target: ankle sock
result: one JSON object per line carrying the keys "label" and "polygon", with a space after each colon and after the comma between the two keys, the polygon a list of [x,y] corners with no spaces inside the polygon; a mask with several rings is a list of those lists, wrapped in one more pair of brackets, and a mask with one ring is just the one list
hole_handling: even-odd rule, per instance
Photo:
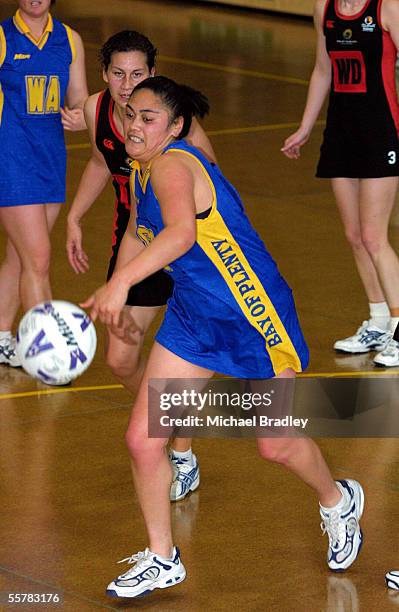
{"label": "ankle sock", "polygon": [[171,450],[172,454],[175,458],[180,459],[192,465],[194,464],[192,449],[191,448],[187,451],[181,452],[177,451],[172,448]]}
{"label": "ankle sock", "polygon": [[342,495],[341,499],[340,500],[335,506],[331,507],[326,507],[319,504],[321,509],[323,513],[328,515],[333,512],[341,513],[344,508],[346,507],[348,502],[346,492],[345,490],[339,482],[336,482],[337,487],[341,493]]}
{"label": "ankle sock", "polygon": [[383,330],[388,330],[391,317],[389,308],[387,302],[382,302],[378,303],[369,303],[370,313],[370,323],[375,326]]}

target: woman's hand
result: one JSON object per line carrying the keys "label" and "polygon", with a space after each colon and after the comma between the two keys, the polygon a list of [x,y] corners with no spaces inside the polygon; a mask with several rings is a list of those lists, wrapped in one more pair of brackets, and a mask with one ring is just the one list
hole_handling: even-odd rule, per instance
{"label": "woman's hand", "polygon": [[122,310],[126,303],[129,288],[120,278],[116,271],[109,282],[101,287],[84,302],[79,306],[90,309],[90,318],[94,321],[98,318],[106,325],[116,329],[120,326],[120,318]]}
{"label": "woman's hand", "polygon": [[88,272],[89,268],[89,260],[87,255],[83,249],[82,242],[82,231],[79,222],[68,219],[67,226],[67,234],[66,249],[69,262],[76,274]]}
{"label": "woman's hand", "polygon": [[65,106],[65,108],[61,108],[61,121],[63,126],[65,130],[71,131],[75,131],[86,130],[87,127],[83,111],[83,109],[79,108],[71,109]]}
{"label": "woman's hand", "polygon": [[298,159],[300,156],[300,147],[308,141],[310,133],[301,128],[300,128],[285,140],[284,145],[281,149],[281,152],[285,154],[288,158],[293,159]]}

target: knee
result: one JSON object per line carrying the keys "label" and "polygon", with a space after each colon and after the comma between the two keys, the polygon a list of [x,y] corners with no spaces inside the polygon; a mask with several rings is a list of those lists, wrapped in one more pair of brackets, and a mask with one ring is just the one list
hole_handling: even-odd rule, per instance
{"label": "knee", "polygon": [[258,448],[260,455],[262,458],[272,462],[284,465],[290,464],[296,452],[296,440],[289,438],[275,440],[271,438],[264,438],[258,441]]}
{"label": "knee", "polygon": [[132,460],[135,465],[138,466],[144,465],[149,467],[161,459],[163,451],[163,445],[159,444],[159,440],[151,439],[142,431],[137,431],[133,428],[129,428],[125,435],[125,442]]}
{"label": "knee", "polygon": [[375,232],[373,228],[365,228],[362,232],[362,240],[365,248],[371,257],[374,259],[376,258],[384,247],[387,242],[387,238]]}
{"label": "knee", "polygon": [[350,246],[355,250],[362,248],[364,246],[361,233],[358,229],[350,227],[346,228],[345,229],[345,236]]}
{"label": "knee", "polygon": [[116,378],[124,380],[133,378],[138,371],[139,361],[139,355],[134,351],[127,355],[111,346],[106,349],[106,363]]}
{"label": "knee", "polygon": [[27,253],[28,257],[27,259],[22,259],[22,265],[23,269],[28,270],[36,276],[44,278],[49,275],[50,261],[50,246],[45,247],[31,254]]}

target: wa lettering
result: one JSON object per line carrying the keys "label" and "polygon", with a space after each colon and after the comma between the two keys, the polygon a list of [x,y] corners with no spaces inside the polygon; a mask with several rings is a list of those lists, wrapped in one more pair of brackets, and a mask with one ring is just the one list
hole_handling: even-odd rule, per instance
{"label": "wa lettering", "polygon": [[27,113],[33,115],[39,115],[60,113],[60,85],[58,76],[32,75],[25,76],[26,90]]}

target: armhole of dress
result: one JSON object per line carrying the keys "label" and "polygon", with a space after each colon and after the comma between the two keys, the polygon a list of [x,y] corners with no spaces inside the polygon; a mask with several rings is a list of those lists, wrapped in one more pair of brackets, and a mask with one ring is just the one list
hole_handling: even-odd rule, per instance
{"label": "armhole of dress", "polygon": [[96,105],[95,125],[95,136],[94,140],[96,140],[97,136],[98,123],[101,107],[102,101],[104,97],[106,89],[100,93]]}
{"label": "armhole of dress", "polygon": [[323,32],[324,32],[326,20],[327,11],[330,3],[331,1],[335,3],[335,0],[326,0],[326,1],[323,14],[322,24]]}
{"label": "armhole of dress", "polygon": [[6,56],[6,48],[7,44],[3,28],[0,24],[0,69],[3,64]]}
{"label": "armhole of dress", "polygon": [[[209,213],[204,219],[196,217],[197,221],[203,221],[210,218],[214,213],[217,209],[217,199],[215,187],[211,178],[207,170],[201,160],[194,155],[190,152],[185,150],[171,147],[168,151],[178,152],[186,155],[190,157],[197,162],[201,169],[211,189],[212,195],[212,202],[210,208],[206,209],[206,213],[209,209]],[[203,213],[199,213],[200,215]]]}
{"label": "armhole of dress", "polygon": [[378,0],[377,9],[376,8],[377,17],[377,21],[378,25],[384,34],[385,31],[386,32],[387,32],[383,27],[382,25],[381,16],[382,0]]}
{"label": "armhole of dress", "polygon": [[131,207],[133,206],[133,202],[136,206],[137,204],[137,199],[136,201],[135,191],[134,186],[135,188],[135,182],[137,169],[132,163],[132,170],[131,174],[129,178],[129,185],[130,197]]}
{"label": "armhole of dress", "polygon": [[66,31],[70,47],[72,59],[71,58],[71,63],[73,63],[76,57],[76,49],[71,28],[67,25],[63,24]]}

